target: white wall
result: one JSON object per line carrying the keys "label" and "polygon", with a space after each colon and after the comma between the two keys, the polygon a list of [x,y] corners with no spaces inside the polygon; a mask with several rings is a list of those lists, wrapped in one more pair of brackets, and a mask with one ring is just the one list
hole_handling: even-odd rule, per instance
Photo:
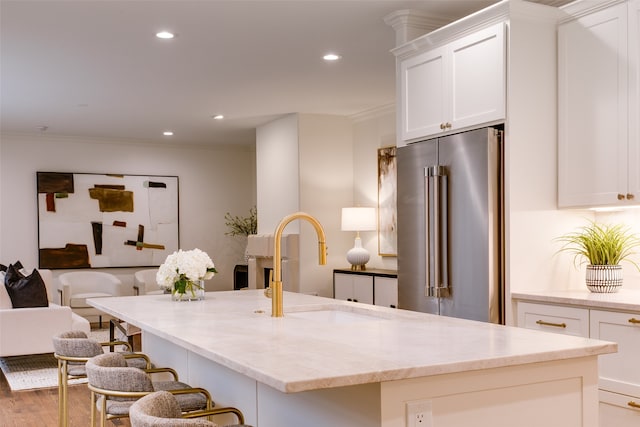
{"label": "white wall", "polygon": [[[178,144],[145,143],[126,141],[93,140],[86,138],[60,138],[2,134],[0,149],[0,191],[2,203],[0,207],[0,263],[7,264],[19,259],[28,267],[37,267],[38,253],[36,171],[139,174],[170,175],[179,177],[180,246],[185,249],[200,248],[211,256],[219,272],[214,278],[206,282],[207,290],[225,290],[233,288],[233,267],[243,261],[245,240],[241,238],[226,236],[225,213],[246,216],[256,200],[255,175],[255,151],[253,147],[219,147],[185,146]],[[132,274],[137,269],[108,269],[119,276],[128,287],[133,283]]]}
{"label": "white wall", "polygon": [[[378,180],[377,149],[396,145],[396,119],[394,105],[361,114],[354,118],[353,175],[354,173],[353,206],[362,206],[377,207],[378,199]],[[379,256],[377,231],[360,232],[363,246],[369,251],[371,258],[366,267],[370,268],[389,269],[393,270],[397,269],[397,258],[393,256]],[[353,240],[356,235],[352,233],[349,248],[353,247]]]}
{"label": "white wall", "polygon": [[322,266],[318,265],[318,239],[313,227],[307,224],[300,225],[300,293],[317,293],[322,296],[333,297],[333,269],[348,267],[345,256],[353,241],[349,233],[341,232],[341,208],[351,205],[354,179],[353,164],[353,143],[352,124],[350,119],[337,116],[300,114],[299,119],[300,199],[300,210],[310,214],[320,221],[325,232],[328,249],[327,264]]}
{"label": "white wall", "polygon": [[[299,178],[298,137],[298,114],[291,114],[257,128],[256,133],[256,161],[258,234],[273,234],[278,223],[285,216],[299,210]],[[297,233],[297,224],[291,224],[286,232]]]}
{"label": "white wall", "polygon": [[[346,253],[354,244],[355,233],[341,231],[341,208],[352,206],[368,206],[377,207],[377,149],[395,145],[395,111],[391,108],[385,108],[349,118],[325,115],[293,114],[258,128],[256,145],[258,206],[258,234],[272,234],[281,218],[298,210],[304,211],[316,217],[322,224],[327,238],[328,252],[327,265],[318,267],[317,238],[311,225],[300,225],[300,221],[295,221],[288,226],[284,233],[300,233],[300,291],[327,296],[333,296],[332,269],[350,267],[346,259]],[[361,232],[363,244],[369,251],[371,256],[368,268],[396,269],[396,257],[379,257],[377,232]]]}

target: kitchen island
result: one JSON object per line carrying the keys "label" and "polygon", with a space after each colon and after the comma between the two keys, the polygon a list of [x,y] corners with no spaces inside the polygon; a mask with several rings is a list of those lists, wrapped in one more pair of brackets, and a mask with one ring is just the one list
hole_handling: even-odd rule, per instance
{"label": "kitchen island", "polygon": [[231,405],[242,409],[247,423],[259,427],[317,426],[346,427],[465,426],[486,425],[499,426],[596,427],[598,418],[598,385],[597,356],[617,351],[614,343],[431,315],[286,292],[284,296],[284,318],[270,317],[271,303],[260,290],[208,292],[204,301],[173,302],[169,295],[156,295],[91,299],[89,303],[99,309],[142,329],[142,348],[158,366],[173,366],[187,383],[209,389],[218,405]]}

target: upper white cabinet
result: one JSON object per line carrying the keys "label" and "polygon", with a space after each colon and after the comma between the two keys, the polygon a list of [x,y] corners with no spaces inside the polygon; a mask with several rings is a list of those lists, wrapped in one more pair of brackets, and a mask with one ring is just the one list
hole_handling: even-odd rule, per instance
{"label": "upper white cabinet", "polygon": [[447,132],[454,131],[505,118],[505,34],[504,23],[499,23],[465,36],[436,48],[418,51],[414,54],[398,61],[398,79],[400,106],[399,116],[401,136],[402,141],[410,142]]}
{"label": "upper white cabinet", "polygon": [[609,7],[581,15],[577,18],[561,24],[558,30],[558,114],[559,145],[558,156],[558,207],[611,206],[640,203],[640,154],[638,136],[638,16],[639,2],[635,0],[631,2],[609,2]]}

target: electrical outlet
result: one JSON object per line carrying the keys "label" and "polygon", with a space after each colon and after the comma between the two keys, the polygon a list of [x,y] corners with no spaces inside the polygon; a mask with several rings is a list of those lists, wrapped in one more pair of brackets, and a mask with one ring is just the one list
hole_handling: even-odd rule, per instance
{"label": "electrical outlet", "polygon": [[422,400],[420,401],[412,401],[406,403],[406,421],[407,419],[406,427],[432,427],[432,406],[430,400]]}

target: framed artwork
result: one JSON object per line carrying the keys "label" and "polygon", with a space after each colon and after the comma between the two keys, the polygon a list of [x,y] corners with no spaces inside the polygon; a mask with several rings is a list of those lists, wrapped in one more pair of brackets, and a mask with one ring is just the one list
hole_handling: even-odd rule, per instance
{"label": "framed artwork", "polygon": [[177,176],[42,172],[37,172],[38,229],[39,268],[52,269],[159,266],[167,255],[179,249],[178,180]]}
{"label": "framed artwork", "polygon": [[380,256],[397,256],[397,174],[396,147],[378,148],[378,247]]}

